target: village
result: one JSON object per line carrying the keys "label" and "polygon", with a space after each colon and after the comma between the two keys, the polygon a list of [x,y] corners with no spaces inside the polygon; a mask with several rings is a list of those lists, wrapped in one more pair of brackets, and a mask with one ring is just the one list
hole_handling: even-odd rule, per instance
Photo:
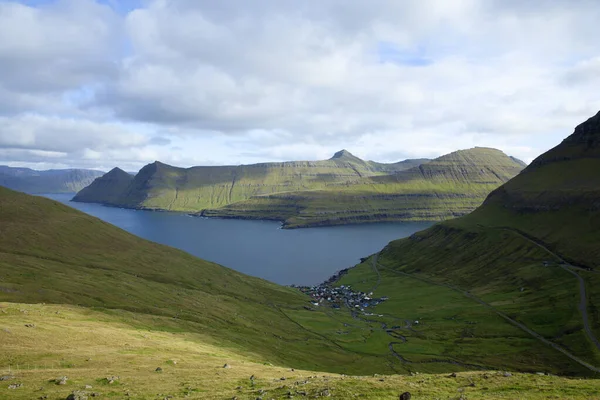
{"label": "village", "polygon": [[[361,312],[366,315],[374,315],[365,309],[375,306],[388,299],[387,297],[373,298],[373,293],[357,292],[353,291],[350,285],[342,285],[338,287],[330,286],[327,282],[316,286],[296,286],[300,291],[308,295],[312,298],[312,306],[316,307],[323,306],[339,309],[344,305],[351,309]],[[311,309],[308,306],[304,308]]]}

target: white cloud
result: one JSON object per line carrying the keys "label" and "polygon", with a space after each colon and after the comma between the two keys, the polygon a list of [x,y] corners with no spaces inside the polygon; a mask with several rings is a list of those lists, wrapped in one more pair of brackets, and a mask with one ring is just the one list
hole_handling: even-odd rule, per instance
{"label": "white cloud", "polygon": [[256,162],[266,160],[325,158],[342,146],[365,158],[394,161],[404,157],[431,157],[472,145],[497,147],[528,161],[570,133],[575,125],[600,109],[596,88],[600,78],[598,42],[600,9],[593,0],[536,2],[459,0],[373,1],[323,0],[315,3],[286,0],[257,0],[252,2],[195,0],[153,0],[130,12],[117,11],[89,0],[64,0],[38,8],[15,3],[0,3],[0,117],[0,147],[65,152],[73,163],[105,165],[112,162],[138,166],[156,159],[181,164]]}

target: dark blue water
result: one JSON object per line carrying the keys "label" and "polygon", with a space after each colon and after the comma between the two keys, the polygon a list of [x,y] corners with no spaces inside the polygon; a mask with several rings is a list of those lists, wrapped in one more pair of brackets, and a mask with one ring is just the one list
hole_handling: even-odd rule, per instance
{"label": "dark blue water", "polygon": [[152,241],[175,247],[207,260],[221,264],[246,274],[256,276],[281,284],[312,285],[324,281],[338,270],[355,265],[361,258],[376,252],[392,240],[408,236],[432,225],[428,222],[410,223],[388,223],[282,230],[278,222],[196,218],[181,213],[142,211],[107,207],[97,204],[69,202],[73,195],[49,194],[43,196],[59,201],[117,226],[131,233]]}

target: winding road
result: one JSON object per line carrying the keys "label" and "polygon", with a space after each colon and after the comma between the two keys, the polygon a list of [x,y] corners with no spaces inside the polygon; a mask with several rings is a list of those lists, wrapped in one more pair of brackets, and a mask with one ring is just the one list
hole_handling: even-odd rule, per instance
{"label": "winding road", "polygon": [[[584,268],[573,266],[560,256],[548,248],[541,242],[533,239],[518,230],[509,228],[501,228],[504,230],[510,231],[542,249],[560,261],[559,267],[568,272],[576,277],[579,283],[580,299],[580,303],[578,307],[582,317],[585,333],[598,350],[600,350],[600,342],[593,332],[589,319],[587,307],[587,297],[585,284],[584,280],[574,269],[586,271]],[[597,271],[587,271],[589,272],[597,272]]]}
{"label": "winding road", "polygon": [[[562,353],[566,356],[588,369],[595,372],[600,372],[600,368],[592,365],[574,355],[559,345],[549,340],[521,323],[516,321],[486,302],[468,292],[448,284],[439,283],[425,278],[383,267],[385,270],[396,274],[419,280],[429,284],[448,288],[452,290],[456,291],[488,308],[510,323],[526,332],[535,338],[547,345]],[[378,264],[379,268],[383,268],[380,264]],[[585,297],[585,292],[582,293]],[[585,315],[587,318],[587,311]]]}

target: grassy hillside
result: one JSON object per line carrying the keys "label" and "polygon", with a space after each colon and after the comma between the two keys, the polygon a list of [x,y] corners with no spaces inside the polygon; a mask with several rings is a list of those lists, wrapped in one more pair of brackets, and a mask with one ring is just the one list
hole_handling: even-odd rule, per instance
{"label": "grassy hillside", "polygon": [[243,354],[252,354],[264,361],[299,367],[337,371],[357,372],[389,370],[384,356],[347,351],[319,334],[302,328],[289,315],[315,314],[316,318],[322,313],[303,309],[309,299],[295,290],[244,275],[224,267],[198,259],[184,252],[140,239],[102,221],[50,200],[26,195],[0,188],[0,270],[2,274],[0,284],[0,301],[36,303],[73,304],[102,309],[124,310],[153,316],[146,323],[159,330],[201,332],[218,340],[221,346],[233,348]]}
{"label": "grassy hillside", "polygon": [[[33,197],[3,189],[0,193],[0,259],[0,301],[25,303],[72,304],[108,313],[134,313],[127,323],[146,330],[198,334],[214,345],[259,362],[267,362],[282,366],[349,374],[439,373],[456,371],[504,369],[522,371],[585,375],[589,371],[513,326],[505,323],[501,317],[444,287],[429,287],[409,280],[398,286],[394,280],[382,281],[375,292],[390,294],[390,300],[375,308],[376,315],[357,314],[345,308],[313,307],[308,298],[295,289],[278,286],[193,257],[180,251],[139,239],[99,220],[47,199]],[[371,280],[372,267],[370,258],[356,270],[362,273],[345,276],[356,288],[376,286]],[[472,321],[486,334],[482,337],[471,337]],[[423,320],[419,326],[413,324],[414,320]]]}
{"label": "grassy hillside", "polygon": [[[245,356],[218,345],[209,337],[198,333],[158,331],[143,325],[143,316],[125,311],[103,312],[76,306],[6,303],[0,303],[0,349],[0,376],[8,378],[0,382],[0,397],[14,399],[64,399],[74,392],[98,398],[161,399],[167,398],[212,399],[271,399],[328,397],[332,399],[348,399],[359,398],[397,400],[400,393],[409,391],[415,399],[463,398],[476,399],[516,398],[533,400],[550,398],[571,399],[597,399],[597,381],[516,373],[508,374],[493,371],[456,373],[456,377],[433,374],[377,376],[349,376],[266,365],[251,356]],[[63,377],[68,378],[63,386],[55,383]],[[10,390],[9,385],[22,385]]]}
{"label": "grassy hillside", "polygon": [[[419,307],[400,308],[403,290],[422,286],[427,290],[447,289],[479,311],[486,310],[502,318],[504,325],[519,329],[523,335],[543,345],[558,356],[569,354],[571,360],[591,373],[600,370],[600,311],[600,206],[600,113],[576,128],[574,133],[558,146],[538,158],[520,174],[490,194],[482,206],[468,216],[441,223],[409,238],[393,242],[379,253],[376,270],[369,265],[362,265],[352,270],[339,284],[369,285],[381,280],[374,296],[388,295],[391,301],[377,311],[412,313],[431,326],[446,326],[445,334],[452,336],[452,326],[463,335],[458,348],[446,348],[441,351],[470,352],[469,343],[479,343],[492,336],[503,341],[502,324],[489,327],[481,317],[469,317],[464,307],[453,309],[449,302],[444,311],[438,296],[423,300],[425,311]],[[527,349],[517,344],[512,347],[511,360],[525,356]],[[440,313],[426,312],[431,306],[429,302],[438,302]],[[551,360],[535,361],[531,362],[543,368],[551,364]],[[481,346],[479,351],[488,353],[491,346]],[[537,351],[531,357],[540,355]]]}
{"label": "grassy hillside", "polygon": [[94,170],[76,169],[54,170],[37,171],[27,168],[16,168],[5,166],[0,166],[0,185],[11,189],[28,193],[70,193],[77,192],[91,184],[95,178],[102,176],[103,172]]}
{"label": "grassy hillside", "polygon": [[420,220],[439,221],[467,214],[479,206],[490,192],[520,172],[524,165],[498,150],[486,148],[476,148],[455,152],[401,172],[380,176],[365,177],[350,184],[332,184],[320,190],[289,192],[257,196],[245,201],[235,203],[216,209],[205,210],[201,215],[208,216],[239,218],[272,219],[283,221],[287,228],[382,221],[403,221]]}
{"label": "grassy hillside", "polygon": [[215,166],[179,168],[156,162],[145,166],[125,188],[112,188],[110,199],[102,198],[108,188],[101,182],[94,183],[74,199],[79,201],[98,202],[124,207],[181,211],[198,211],[208,208],[214,208],[244,200],[256,195],[303,190],[320,189],[332,184],[350,184],[358,181],[361,177],[383,175],[405,170],[420,164],[423,160],[412,160],[391,164],[385,164],[361,160],[343,149],[328,160],[318,161],[301,161],[233,166]]}

